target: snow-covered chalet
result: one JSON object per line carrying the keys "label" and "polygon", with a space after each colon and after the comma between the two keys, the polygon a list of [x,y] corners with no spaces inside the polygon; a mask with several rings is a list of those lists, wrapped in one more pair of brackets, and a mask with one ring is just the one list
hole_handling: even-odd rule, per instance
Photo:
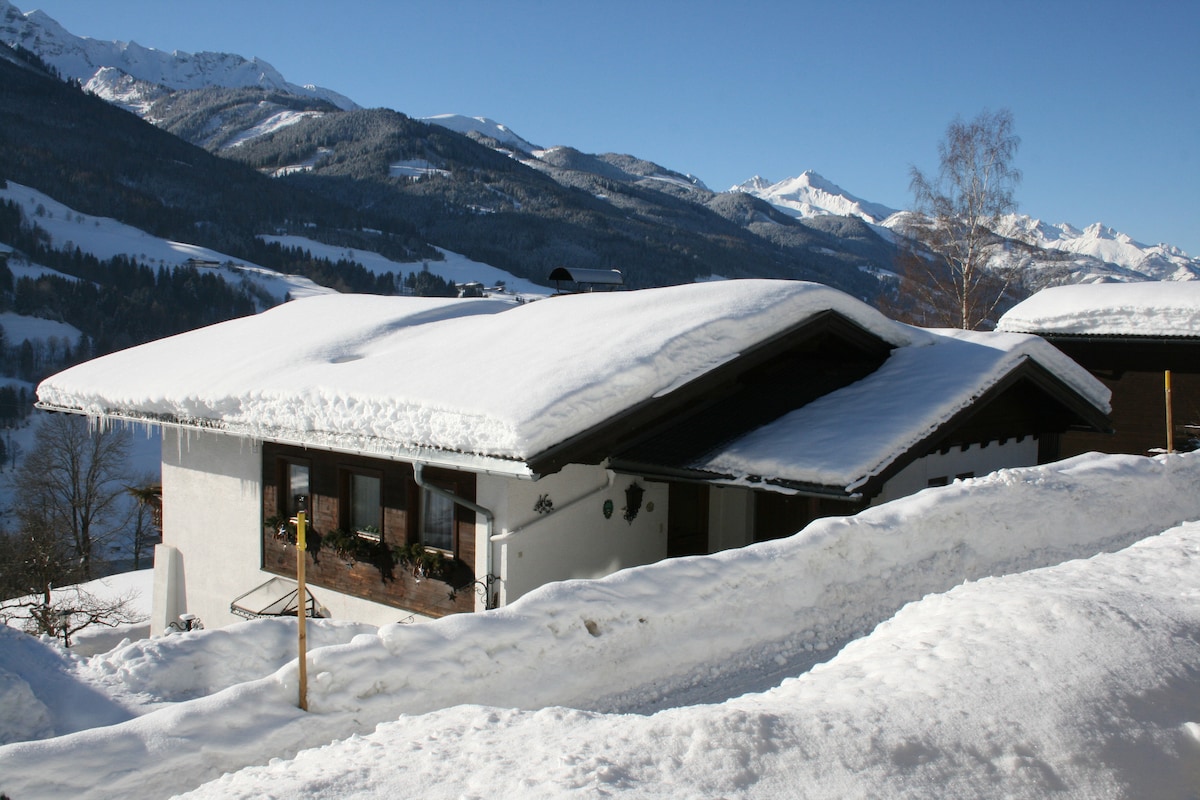
{"label": "snow-covered chalet", "polygon": [[154,630],[160,630],[183,613],[198,615],[210,628],[250,615],[287,612],[296,569],[295,520],[303,507],[309,529],[305,569],[315,612],[378,624],[502,606],[550,581],[592,577],[674,556],[708,553],[794,533],[815,517],[843,513],[959,478],[1055,459],[1059,434],[1071,429],[1107,429],[1108,390],[1084,370],[1036,336],[923,330],[895,323],[862,302],[820,284],[751,280],[554,297],[521,305],[499,300],[323,295],[105,356],[47,378],[38,389],[40,408],[88,415],[104,424],[135,423],[162,427],[163,541],[155,555]]}
{"label": "snow-covered chalet", "polygon": [[1188,451],[1200,448],[1200,281],[1147,281],[1068,285],[1045,289],[1015,306],[999,320],[999,330],[1038,334],[1093,374],[1111,390],[1111,421],[1116,432],[1107,436],[1087,431],[1073,431],[1061,438],[1062,456],[1092,451],[1144,454],[1169,449]]}

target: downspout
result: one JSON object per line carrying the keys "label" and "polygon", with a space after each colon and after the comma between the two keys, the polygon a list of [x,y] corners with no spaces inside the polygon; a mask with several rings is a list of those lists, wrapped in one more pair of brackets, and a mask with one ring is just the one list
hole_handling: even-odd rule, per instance
{"label": "downspout", "polygon": [[458,496],[439,486],[426,482],[423,477],[423,464],[419,462],[414,462],[414,481],[422,490],[426,490],[455,504],[468,509],[484,517],[486,525],[485,575],[483,579],[485,594],[485,609],[489,610],[495,608],[492,585],[495,579],[493,571],[492,534],[494,527],[494,515],[492,511],[468,499]]}

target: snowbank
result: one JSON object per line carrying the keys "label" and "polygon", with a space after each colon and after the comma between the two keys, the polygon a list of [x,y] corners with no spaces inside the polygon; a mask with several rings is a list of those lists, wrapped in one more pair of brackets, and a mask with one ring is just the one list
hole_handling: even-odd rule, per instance
{"label": "snowbank", "polygon": [[[698,795],[740,793],[777,796],[796,775],[830,793],[892,794],[890,780],[927,792],[935,779],[1006,781],[1014,796],[1038,796],[1050,787],[1093,781],[1076,748],[1095,764],[1106,758],[1101,741],[1067,729],[1076,713],[1088,712],[1096,725],[1126,726],[1103,717],[1105,700],[1128,698],[1126,717],[1158,727],[1130,744],[1167,754],[1190,746],[1177,725],[1200,720],[1200,708],[1181,703],[1174,730],[1158,710],[1139,715],[1138,692],[1171,692],[1176,677],[1200,674],[1195,594],[1200,536],[1194,529],[1166,547],[1173,558],[1110,562],[1114,588],[1087,575],[1079,578],[1079,601],[1038,594],[1058,584],[1052,577],[1025,592],[998,586],[962,617],[939,618],[948,605],[904,617],[824,667],[812,668],[910,603],[960,584],[1110,551],[1200,515],[1200,455],[1088,456],[1044,467],[1012,470],[931,490],[845,518],[821,519],[796,536],[710,556],[678,559],[616,573],[603,580],[550,584],[503,609],[418,625],[392,625],[310,653],[310,715],[295,709],[297,665],[109,727],[0,747],[1,789],[16,797],[164,796],[245,767],[374,729],[377,724],[413,714],[375,734],[387,739],[352,740],[327,753],[301,759],[313,797],[404,785],[409,794],[456,797],[499,786],[501,796],[544,796],[601,789],[656,796],[674,781]],[[245,796],[266,792],[281,766],[212,788],[206,796]],[[799,675],[804,678],[758,698],[727,699]],[[646,712],[663,706],[674,709],[640,721],[597,712]],[[259,622],[238,628],[244,647],[254,649]],[[1095,661],[1085,678],[1053,671]],[[1088,620],[1107,647],[1089,644]],[[1141,627],[1143,641],[1114,645]],[[482,711],[462,703],[531,711]],[[362,752],[387,755],[365,767]],[[681,707],[700,702],[722,702],[714,709]],[[970,725],[979,704],[996,704]],[[1138,597],[1158,609],[1138,611]],[[441,773],[435,788],[422,783]]]}
{"label": "snowbank", "polygon": [[1050,334],[1150,336],[1200,336],[1200,281],[1143,282],[1086,284],[1054,287],[1042,290],[1009,310],[998,322],[998,330]]}
{"label": "snowbank", "polygon": [[1192,524],[1137,543],[1127,551],[1002,578],[990,578],[908,605],[869,636],[848,645],[836,658],[776,688],[716,705],[676,708],[650,716],[600,714],[562,708],[522,710],[462,706],[382,724],[373,732],[225,776],[183,796],[190,798],[328,797],[383,798],[414,796],[435,800],[476,797],[533,799],[577,797],[698,798],[998,797],[1175,798],[1195,796],[1195,765],[1200,757],[1199,607],[1193,587],[1200,576],[1200,525]]}

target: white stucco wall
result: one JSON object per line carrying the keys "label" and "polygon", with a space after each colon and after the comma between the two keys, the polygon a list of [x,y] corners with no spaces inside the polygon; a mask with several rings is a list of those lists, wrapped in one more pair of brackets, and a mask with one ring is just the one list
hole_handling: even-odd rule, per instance
{"label": "white stucco wall", "polygon": [[[497,523],[493,538],[495,561],[492,568],[500,577],[501,603],[509,603],[545,583],[558,580],[601,577],[624,568],[660,560],[666,556],[667,486],[634,476],[612,473],[600,467],[573,465],[535,482],[480,475],[477,487],[477,501],[496,512]],[[644,489],[641,508],[633,521],[625,521],[626,489],[635,482]],[[543,495],[553,503],[553,511],[538,513],[533,507]],[[603,512],[605,501],[612,501],[613,514],[606,519]]]}
{"label": "white stucco wall", "polygon": [[[668,486],[596,467],[572,465],[537,482],[487,474],[477,476],[476,503],[494,512],[494,525],[490,530],[483,515],[476,515],[476,575],[499,575],[495,589],[503,605],[540,586],[555,580],[601,577],[624,568],[660,560],[666,556]],[[261,450],[249,440],[217,433],[167,431],[162,444],[163,538],[161,558],[156,558],[155,625],[160,628],[183,613],[195,614],[211,629],[242,620],[228,609],[233,600],[276,576],[261,569]],[[309,590],[332,617],[378,624],[422,619],[410,612],[316,587]],[[625,521],[626,489],[635,482],[644,489],[641,508],[633,521]],[[541,496],[549,497],[554,510],[540,514],[533,508]],[[609,519],[603,515],[605,501],[611,501],[613,510]],[[485,607],[483,595],[477,597],[477,609]]]}
{"label": "white stucco wall", "polygon": [[974,476],[982,476],[1000,469],[1037,465],[1039,443],[1036,437],[1028,436],[1019,441],[1011,439],[1002,444],[994,441],[983,446],[974,443],[965,449],[954,447],[944,454],[939,452],[924,457],[915,461],[887,482],[878,496],[872,502],[872,506],[915,493],[928,487],[931,479],[946,477],[950,483],[959,475],[972,472]]}
{"label": "white stucco wall", "polygon": [[[221,627],[239,619],[228,610],[231,600],[268,579],[259,568],[261,557],[261,453],[247,441],[215,433],[165,431],[162,445],[163,545],[178,550],[178,568],[163,579],[175,584],[167,593],[183,600],[178,611],[198,615],[206,627]],[[156,558],[156,579],[171,560]]]}
{"label": "white stucco wall", "polygon": [[[217,628],[243,620],[228,609],[232,600],[277,576],[261,569],[261,448],[247,440],[216,433],[166,431],[162,448],[163,516],[163,542],[155,552],[155,604],[151,631],[157,633],[182,612],[197,614],[207,628]],[[378,625],[424,619],[418,614],[310,585],[309,591],[330,616]]]}

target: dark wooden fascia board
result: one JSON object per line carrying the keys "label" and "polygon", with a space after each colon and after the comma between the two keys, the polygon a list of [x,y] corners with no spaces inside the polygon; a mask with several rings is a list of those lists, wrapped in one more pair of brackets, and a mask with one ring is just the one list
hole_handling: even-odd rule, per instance
{"label": "dark wooden fascia board", "polygon": [[553,474],[571,463],[600,463],[632,442],[665,425],[677,425],[693,409],[704,406],[734,389],[740,376],[816,336],[832,333],[867,355],[876,356],[882,361],[892,349],[892,345],[836,311],[827,310],[806,318],[801,322],[752,346],[736,357],[695,378],[665,395],[646,399],[634,404],[600,423],[534,455],[526,462],[535,475]]}
{"label": "dark wooden fascia board", "polygon": [[1200,337],[1158,337],[1146,336],[1059,334],[1045,333],[1040,336],[1077,362],[1094,373],[1122,373],[1127,371],[1144,372],[1171,370],[1175,372],[1200,374]]}
{"label": "dark wooden fascia board", "polygon": [[731,474],[692,469],[679,468],[621,459],[609,462],[609,468],[622,473],[638,475],[646,479],[673,482],[712,484],[735,486],[755,491],[771,491],[785,494],[851,501],[861,499],[859,493],[847,491],[844,487],[778,479],[764,479],[759,476],[736,476]]}

